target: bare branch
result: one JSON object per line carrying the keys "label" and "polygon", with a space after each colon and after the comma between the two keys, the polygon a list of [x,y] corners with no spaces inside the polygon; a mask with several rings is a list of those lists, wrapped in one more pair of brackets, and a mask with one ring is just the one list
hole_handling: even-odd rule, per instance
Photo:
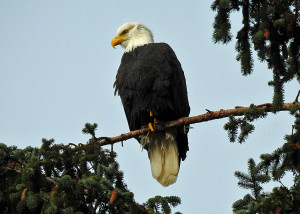
{"label": "bare branch", "polygon": [[[254,105],[253,104],[248,107],[237,106],[235,109],[231,109],[225,110],[221,109],[218,111],[205,110],[208,112],[197,116],[187,117],[181,118],[177,120],[168,122],[164,125],[153,125],[154,129],[158,131],[167,130],[165,129],[169,128],[182,125],[187,125],[191,124],[204,122],[223,118],[231,116],[229,115],[236,116],[241,116],[245,114],[243,113],[253,107],[259,110],[264,110],[267,112],[272,112],[272,103],[264,103],[266,104]],[[151,131],[148,127],[126,133],[120,135],[115,137],[104,137],[96,138],[97,142],[102,146],[126,140],[140,135],[144,135]],[[292,107],[296,107],[300,108],[300,103],[295,101],[291,103],[284,103],[279,111],[289,111]]]}

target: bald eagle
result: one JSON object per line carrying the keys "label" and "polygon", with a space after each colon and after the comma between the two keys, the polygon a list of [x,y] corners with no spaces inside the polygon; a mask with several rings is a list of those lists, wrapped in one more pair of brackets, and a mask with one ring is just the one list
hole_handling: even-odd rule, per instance
{"label": "bald eagle", "polygon": [[164,186],[168,186],[176,181],[178,174],[181,160],[185,160],[188,147],[187,127],[182,126],[162,131],[154,131],[153,124],[160,123],[160,124],[188,116],[190,111],[185,78],[181,65],[171,47],[165,43],[154,43],[152,32],[144,25],[140,23],[126,23],[117,29],[116,36],[112,39],[111,43],[114,48],[120,44],[125,50],[116,76],[116,80],[114,84],[115,96],[117,92],[121,98],[129,127],[131,131],[149,126],[151,132],[147,135],[136,138],[139,142],[148,152],[148,156],[150,160],[152,175],[158,182]]}

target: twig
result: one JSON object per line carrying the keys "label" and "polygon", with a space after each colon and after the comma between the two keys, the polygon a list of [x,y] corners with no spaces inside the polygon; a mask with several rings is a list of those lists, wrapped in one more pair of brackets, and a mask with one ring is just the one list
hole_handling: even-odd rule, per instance
{"label": "twig", "polygon": [[208,109],[205,110],[209,113],[210,113],[212,112]]}
{"label": "twig", "polygon": [[298,99],[300,94],[300,90],[299,90],[295,99],[293,103],[298,103]]}

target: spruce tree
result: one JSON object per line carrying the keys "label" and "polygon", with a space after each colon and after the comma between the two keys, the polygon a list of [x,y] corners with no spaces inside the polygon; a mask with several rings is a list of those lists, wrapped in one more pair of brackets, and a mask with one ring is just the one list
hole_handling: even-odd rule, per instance
{"label": "spruce tree", "polygon": [[236,50],[238,53],[236,58],[241,64],[241,70],[243,75],[250,75],[253,71],[253,50],[257,52],[259,60],[267,63],[268,67],[273,72],[273,78],[268,84],[274,88],[273,101],[274,111],[278,110],[284,101],[284,84],[295,78],[300,81],[299,62],[300,30],[299,23],[299,16],[300,2],[288,0],[257,0],[253,1],[247,0],[243,1],[235,0],[215,0],[211,6],[211,8],[218,13],[215,18],[213,38],[215,42],[227,43],[232,39],[230,17],[230,13],[242,10],[242,28],[237,32],[236,39]]}
{"label": "spruce tree", "polygon": [[[211,6],[212,10],[216,11],[213,38],[215,42],[226,43],[230,42],[233,36],[230,30],[231,26],[230,17],[231,12],[241,11],[242,19],[242,28],[236,33],[236,50],[238,54],[236,58],[241,63],[241,70],[243,75],[250,75],[253,71],[253,52],[256,52],[259,60],[267,63],[268,69],[273,73],[273,79],[268,84],[274,88],[272,108],[273,112],[277,112],[283,104],[284,100],[284,85],[294,79],[300,81],[300,18],[299,14],[300,6],[300,1],[282,0],[267,0],[269,1],[257,0],[254,1],[248,0],[241,1],[237,0],[215,0]],[[251,190],[251,194],[248,194],[233,204],[233,212],[238,214],[255,213],[267,213],[271,214],[292,213],[300,213],[300,187],[299,183],[300,175],[300,112],[299,108],[294,108],[290,110],[291,114],[295,116],[294,131],[290,134],[286,135],[284,145],[270,154],[262,154],[260,162],[256,165],[253,159],[250,158],[248,162],[248,173],[239,172],[235,172],[235,176],[239,179],[238,185],[243,188]],[[256,112],[255,109],[250,114],[254,113],[254,117],[246,115],[242,118],[229,117],[229,121],[224,127],[228,132],[230,141],[244,142],[246,137],[254,130],[254,126],[250,123],[255,119],[266,117],[264,112]],[[282,185],[281,180],[287,172],[293,172],[294,184],[289,188]],[[272,192],[263,192],[262,184],[271,181],[277,181],[280,185],[274,188]],[[298,102],[298,95],[294,103]]]}
{"label": "spruce tree", "polygon": [[20,213],[66,214],[71,213],[79,214],[126,213],[171,213],[171,207],[174,207],[181,203],[180,198],[175,196],[166,197],[156,196],[141,204],[137,203],[134,199],[134,195],[127,187],[124,181],[123,172],[119,169],[119,165],[116,160],[116,153],[102,148],[95,140],[95,131],[98,124],[86,124],[83,132],[87,134],[91,134],[92,138],[87,144],[69,144],[65,145],[61,144],[55,144],[54,139],[42,139],[42,146],[39,148],[28,147],[24,149],[19,149],[14,146],[10,146],[0,143],[0,207],[1,213],[13,214]]}

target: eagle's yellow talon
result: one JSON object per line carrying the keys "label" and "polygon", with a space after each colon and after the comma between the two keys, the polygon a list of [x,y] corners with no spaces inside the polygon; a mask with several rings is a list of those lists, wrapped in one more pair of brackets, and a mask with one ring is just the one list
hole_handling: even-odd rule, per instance
{"label": "eagle's yellow talon", "polygon": [[151,132],[155,132],[155,128],[154,130],[153,126],[151,122],[147,124],[149,125],[148,126],[151,131]]}

